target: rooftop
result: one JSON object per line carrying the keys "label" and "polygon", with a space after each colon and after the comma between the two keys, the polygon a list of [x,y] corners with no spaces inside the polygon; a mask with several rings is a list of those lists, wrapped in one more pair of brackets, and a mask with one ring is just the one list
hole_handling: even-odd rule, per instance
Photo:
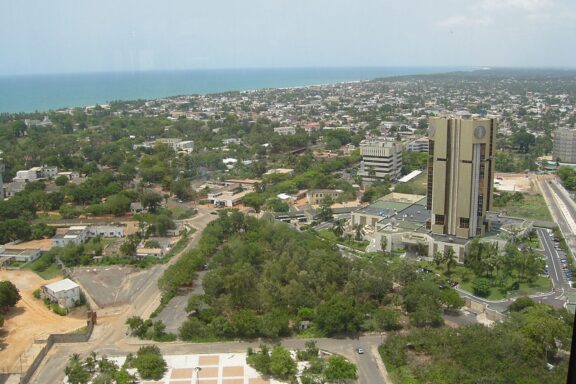
{"label": "rooftop", "polygon": [[79,287],[79,285],[69,279],[65,279],[60,281],[46,285],[45,287],[50,290],[54,292],[60,292],[70,290]]}

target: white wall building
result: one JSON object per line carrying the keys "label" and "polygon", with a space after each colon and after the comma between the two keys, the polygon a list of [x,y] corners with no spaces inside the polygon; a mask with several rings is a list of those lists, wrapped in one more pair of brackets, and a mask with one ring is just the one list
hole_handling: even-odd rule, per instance
{"label": "white wall building", "polygon": [[58,234],[52,238],[52,246],[63,247],[70,243],[74,243],[75,245],[79,245],[91,238],[99,236],[109,238],[113,237],[116,238],[124,237],[125,234],[123,226],[111,225],[104,225],[84,226],[81,225],[77,226],[72,226],[68,228],[68,230],[63,233]]}
{"label": "white wall building", "polygon": [[60,281],[40,287],[43,297],[48,299],[52,302],[57,303],[62,307],[68,309],[74,307],[80,299],[80,286],[68,278]]}
{"label": "white wall building", "polygon": [[362,158],[358,175],[362,176],[363,181],[369,183],[383,180],[387,175],[393,181],[398,179],[401,175],[402,161],[402,144],[392,139],[384,138],[364,140],[360,143],[360,153]]}
{"label": "white wall building", "polygon": [[429,150],[429,142],[428,138],[424,137],[423,138],[417,139],[413,141],[408,143],[406,147],[407,151],[412,152],[420,152],[427,153]]}
{"label": "white wall building", "polygon": [[39,167],[33,167],[27,170],[17,171],[16,177],[13,178],[13,182],[27,182],[45,179],[52,177],[55,177],[58,173],[58,167],[44,165]]}
{"label": "white wall building", "polygon": [[296,128],[294,127],[289,126],[286,126],[282,127],[278,127],[274,128],[274,132],[280,135],[292,135],[296,133]]}

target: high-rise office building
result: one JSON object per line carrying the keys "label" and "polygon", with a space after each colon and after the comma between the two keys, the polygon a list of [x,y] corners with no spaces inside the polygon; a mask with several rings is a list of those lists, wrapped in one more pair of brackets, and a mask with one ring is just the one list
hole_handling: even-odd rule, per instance
{"label": "high-rise office building", "polygon": [[401,176],[402,160],[402,143],[396,141],[390,138],[364,139],[360,144],[360,153],[362,158],[358,175],[362,176],[363,181],[369,183],[383,180],[387,177],[391,180],[396,180]]}
{"label": "high-rise office building", "polygon": [[493,189],[496,122],[493,118],[474,118],[438,117],[429,119],[429,146],[427,208],[432,211],[429,226],[433,233],[465,238],[469,238],[486,233],[487,226],[486,213],[490,209]]}
{"label": "high-rise office building", "polygon": [[576,129],[560,128],[554,131],[553,152],[553,160],[559,160],[559,162],[572,164],[576,163]]}

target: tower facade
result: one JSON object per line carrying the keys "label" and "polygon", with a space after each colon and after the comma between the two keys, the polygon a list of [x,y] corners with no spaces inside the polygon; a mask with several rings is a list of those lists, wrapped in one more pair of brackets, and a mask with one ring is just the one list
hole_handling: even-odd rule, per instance
{"label": "tower facade", "polygon": [[429,119],[429,142],[427,208],[432,211],[429,226],[433,233],[453,236],[461,238],[469,238],[486,233],[488,226],[485,213],[491,209],[493,191],[496,121],[491,118],[476,118],[437,117]]}
{"label": "tower facade", "polygon": [[563,128],[559,128],[554,132],[553,151],[553,161],[558,160],[563,163],[569,163],[573,164],[576,163],[576,129]]}

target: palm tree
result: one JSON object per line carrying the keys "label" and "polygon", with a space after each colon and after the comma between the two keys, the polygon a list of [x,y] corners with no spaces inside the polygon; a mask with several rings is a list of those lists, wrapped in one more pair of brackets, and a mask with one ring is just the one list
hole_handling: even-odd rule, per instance
{"label": "palm tree", "polygon": [[341,238],[344,232],[344,220],[336,220],[334,224],[332,230],[337,237],[340,238]]}
{"label": "palm tree", "polygon": [[386,249],[388,244],[388,240],[386,236],[381,236],[380,243],[381,247],[381,251],[385,254],[386,254]]}
{"label": "palm tree", "polygon": [[355,239],[356,241],[360,241],[362,240],[364,235],[365,235],[365,232],[362,224],[359,223],[359,224],[354,225],[353,228],[355,232]]}
{"label": "palm tree", "polygon": [[456,265],[457,260],[456,257],[454,249],[451,247],[447,247],[444,249],[443,260],[446,264],[447,270],[447,274],[451,274],[451,268]]}

